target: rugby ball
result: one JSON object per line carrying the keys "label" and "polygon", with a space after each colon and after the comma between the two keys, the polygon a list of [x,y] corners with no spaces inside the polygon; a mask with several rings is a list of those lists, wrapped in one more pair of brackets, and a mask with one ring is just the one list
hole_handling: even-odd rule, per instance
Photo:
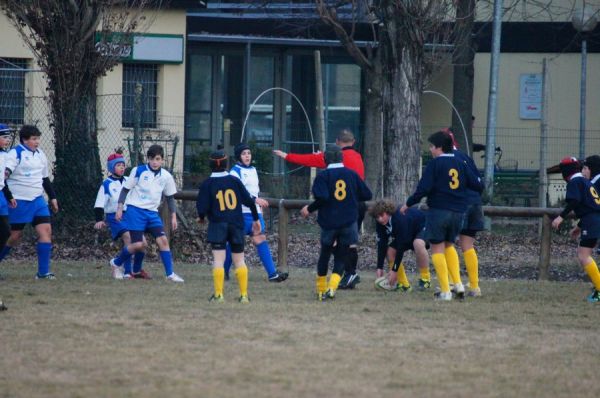
{"label": "rugby ball", "polygon": [[389,291],[392,290],[389,283],[387,276],[383,276],[376,279],[374,284],[376,289],[379,290]]}

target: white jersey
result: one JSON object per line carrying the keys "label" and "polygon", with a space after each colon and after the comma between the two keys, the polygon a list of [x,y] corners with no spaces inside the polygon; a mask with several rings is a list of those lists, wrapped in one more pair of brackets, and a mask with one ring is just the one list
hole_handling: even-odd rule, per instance
{"label": "white jersey", "polygon": [[48,171],[48,161],[45,155],[41,149],[37,149],[36,151],[32,151],[24,145],[20,144],[7,153],[5,167],[12,172],[6,182],[15,199],[31,201],[38,197],[43,195],[43,179],[49,176]]}
{"label": "white jersey", "polygon": [[5,183],[5,177],[6,157],[8,153],[9,152],[0,149],[0,190],[4,189]]}
{"label": "white jersey", "polygon": [[118,200],[122,189],[127,178],[128,177],[121,179],[110,176],[102,183],[99,189],[94,207],[95,208],[103,208],[105,214],[116,213],[118,205]]}
{"label": "white jersey", "polygon": [[157,172],[153,171],[147,164],[133,168],[128,179],[122,186],[130,190],[127,196],[125,204],[152,211],[157,211],[162,199],[162,195],[171,196],[177,192],[177,188],[172,175],[166,170],[162,168]]}
{"label": "white jersey", "polygon": [[[245,166],[238,163],[230,169],[230,175],[234,176],[241,180],[247,190],[253,198],[258,198],[260,190],[259,185],[259,180],[256,168],[253,166]],[[242,209],[243,213],[251,213],[251,209],[246,206],[242,205]],[[256,207],[258,212],[262,214],[262,208],[257,205]]]}

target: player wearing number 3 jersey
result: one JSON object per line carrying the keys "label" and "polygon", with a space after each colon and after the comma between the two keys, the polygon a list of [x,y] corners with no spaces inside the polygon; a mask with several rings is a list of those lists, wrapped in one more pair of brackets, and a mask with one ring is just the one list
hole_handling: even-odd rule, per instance
{"label": "player wearing number 3 jersey", "polygon": [[[452,141],[448,135],[441,131],[433,134],[428,138],[430,144],[429,149],[434,159],[429,162],[417,187],[415,192],[401,209],[401,213],[405,215],[407,208],[417,203],[426,196],[429,209],[426,216],[425,237],[431,243],[432,253],[432,261],[437,274],[441,292],[435,297],[447,301],[452,299],[449,286],[447,260],[445,256],[445,249],[452,246],[463,226],[465,213],[468,206],[467,196],[469,189],[479,192],[483,189],[480,179],[463,162],[454,156]],[[459,297],[464,297],[464,286],[456,286]]]}
{"label": "player wearing number 3 jersey", "polygon": [[232,259],[236,269],[235,273],[238,281],[240,293],[239,301],[246,304],[249,300],[247,295],[248,273],[244,258],[244,219],[242,211],[242,204],[250,209],[253,221],[252,230],[254,234],[260,233],[261,227],[255,202],[240,180],[226,172],[227,166],[227,157],[223,151],[215,151],[210,156],[209,162],[212,173],[201,185],[198,193],[196,205],[200,223],[204,222],[206,216],[209,221],[207,236],[207,242],[211,244],[213,257],[213,272],[214,292],[209,301],[218,302],[223,302],[224,266],[226,254],[226,246],[228,242],[232,252]]}
{"label": "player wearing number 3 jersey", "polygon": [[[318,210],[318,223],[321,228],[321,250],[317,267],[317,298],[321,300],[334,297],[346,264],[351,256],[355,256],[352,250],[356,251],[356,245],[358,238],[357,218],[359,209],[359,202],[366,201],[372,199],[372,193],[357,173],[345,167],[342,162],[343,155],[339,146],[330,146],[325,153],[325,161],[327,165],[327,169],[318,174],[314,181],[312,191],[315,201],[301,210],[302,215],[306,217],[311,212]],[[337,242],[338,247],[335,253],[343,258],[342,262],[335,262],[333,271],[329,283],[327,283],[328,262],[334,249],[334,242]]]}

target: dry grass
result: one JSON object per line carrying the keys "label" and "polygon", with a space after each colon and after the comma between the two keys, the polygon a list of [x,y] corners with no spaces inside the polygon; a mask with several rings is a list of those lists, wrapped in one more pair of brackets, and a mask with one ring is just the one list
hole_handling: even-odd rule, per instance
{"label": "dry grass", "polygon": [[[291,279],[283,284],[268,284],[261,269],[251,269],[250,291],[253,302],[246,306],[236,303],[237,285],[230,281],[226,287],[227,302],[221,305],[208,303],[212,282],[208,266],[177,264],[176,271],[187,279],[184,285],[172,285],[159,278],[149,281],[114,281],[108,278],[108,268],[96,269],[95,264],[75,262],[55,263],[58,281],[33,281],[33,265],[10,262],[1,264],[5,280],[0,282],[0,295],[10,309],[0,313],[0,397],[112,397],[116,396],[171,397],[187,396],[202,397],[334,397],[465,396],[498,397],[599,396],[600,388],[596,373],[600,349],[596,336],[600,307],[583,301],[590,287],[582,282],[483,281],[484,297],[463,302],[435,303],[430,293],[384,294],[372,288],[373,273],[363,273],[363,282],[358,290],[338,293],[335,302],[319,303],[313,300],[313,271],[292,269]],[[161,273],[158,264],[149,264],[150,271],[158,277]]]}

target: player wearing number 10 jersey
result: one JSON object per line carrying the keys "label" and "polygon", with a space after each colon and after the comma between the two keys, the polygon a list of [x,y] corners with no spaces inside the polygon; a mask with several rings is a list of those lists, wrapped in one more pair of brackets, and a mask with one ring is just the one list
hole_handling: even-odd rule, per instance
{"label": "player wearing number 10 jersey", "polygon": [[242,204],[250,209],[253,221],[252,230],[254,234],[259,234],[261,227],[255,201],[239,179],[226,172],[227,166],[227,157],[223,151],[215,151],[210,156],[209,162],[212,173],[200,186],[196,204],[199,222],[203,223],[206,216],[209,221],[207,236],[207,241],[212,245],[214,293],[209,300],[213,302],[223,302],[224,266],[226,254],[226,246],[228,242],[232,252],[232,259],[236,269],[235,273],[238,281],[240,293],[239,301],[243,303],[249,302],[247,294],[248,272],[244,259],[244,219],[242,211]]}
{"label": "player wearing number 10 jersey", "polygon": [[[301,210],[302,215],[306,217],[311,212],[318,210],[318,223],[321,228],[321,250],[317,267],[317,298],[321,300],[334,297],[346,264],[351,257],[356,257],[356,244],[358,240],[357,220],[360,202],[372,199],[372,193],[357,173],[345,167],[342,162],[343,157],[341,148],[337,146],[330,146],[324,154],[327,169],[318,174],[313,183],[312,191],[315,201]],[[335,254],[342,256],[343,261],[334,263],[334,269],[328,285],[327,281],[328,263],[334,248],[334,241],[338,246]]]}

